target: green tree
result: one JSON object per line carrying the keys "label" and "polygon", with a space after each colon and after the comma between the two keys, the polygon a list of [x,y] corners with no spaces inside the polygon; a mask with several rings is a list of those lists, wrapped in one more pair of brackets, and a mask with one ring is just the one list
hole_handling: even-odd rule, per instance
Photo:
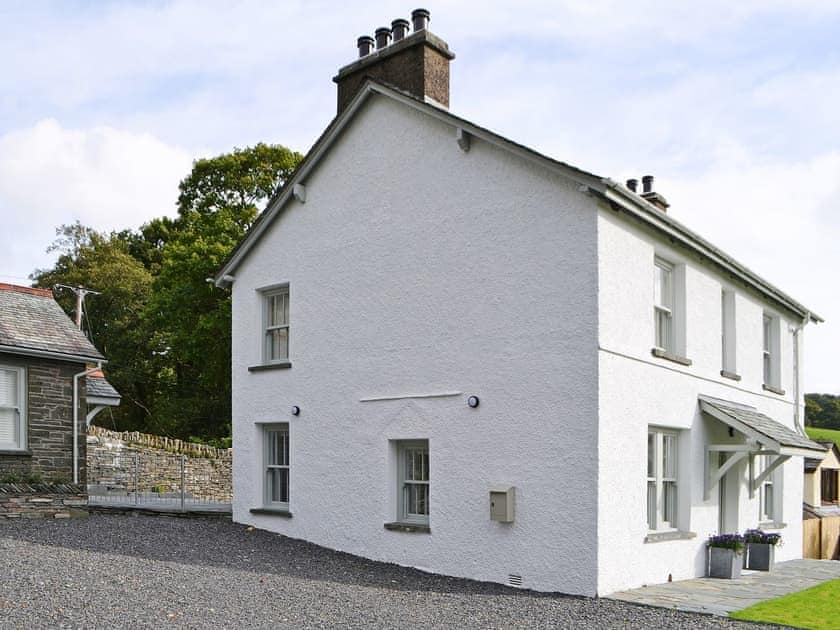
{"label": "green tree", "polygon": [[258,208],[286,181],[303,157],[283,147],[260,144],[250,149],[235,149],[232,153],[196,161],[190,174],[181,182],[178,209],[179,215],[161,250],[160,266],[153,285],[153,296],[147,307],[146,320],[159,366],[170,378],[162,384],[162,393],[155,410],[156,430],[170,434],[216,438],[230,435],[230,295],[207,282],[217,271],[258,216]]}
{"label": "green tree", "polygon": [[[152,276],[144,266],[130,255],[127,243],[115,234],[102,234],[77,222],[56,229],[57,238],[48,251],[60,252],[54,268],[47,270],[37,270],[32,276],[35,286],[52,288],[59,284],[87,287],[101,293],[88,296],[84,304],[83,330],[109,361],[106,367],[107,377],[123,397],[123,404],[114,411],[114,420],[121,429],[143,428],[149,416],[153,395],[148,386],[155,381],[149,371],[149,348],[141,331],[144,308],[151,292]],[[75,295],[66,290],[55,290],[56,298],[68,314],[72,314],[76,306]]]}

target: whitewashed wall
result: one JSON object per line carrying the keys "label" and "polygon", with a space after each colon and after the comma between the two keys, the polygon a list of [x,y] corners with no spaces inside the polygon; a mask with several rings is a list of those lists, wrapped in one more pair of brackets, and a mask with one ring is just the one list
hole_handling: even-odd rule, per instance
{"label": "whitewashed wall", "polygon": [[[375,96],[306,183],[307,201],[290,206],[236,271],[233,298],[234,520],[352,553],[452,575],[499,582],[519,573],[526,588],[592,595],[596,593],[597,423],[597,299],[596,218],[593,203],[571,182],[476,139],[467,154],[457,148],[454,129],[382,96]],[[431,463],[431,535],[385,531],[383,523],[395,520],[396,488],[389,439],[429,439]],[[291,436],[291,519],[250,514],[262,501],[262,455],[258,422],[289,421]],[[291,369],[249,374],[247,367],[260,363],[261,321],[259,288],[287,281],[291,285]],[[489,520],[488,489],[504,484],[516,486],[516,522],[508,525]],[[447,392],[463,392],[456,397],[360,403],[364,397]],[[479,409],[469,409],[464,401],[470,393],[481,397]],[[291,405],[301,406],[300,417],[289,415]]]}
{"label": "whitewashed wall", "polygon": [[[598,591],[602,594],[641,585],[688,578],[705,574],[705,539],[718,531],[718,488],[713,488],[708,501],[703,498],[705,444],[731,441],[723,425],[699,413],[697,396],[703,394],[751,405],[793,429],[793,321],[782,321],[781,352],[782,396],[762,390],[762,311],[770,306],[741,286],[725,284],[736,291],[737,371],[743,378],[737,382],[721,377],[721,278],[710,268],[668,246],[609,211],[600,212],[598,224],[599,260],[599,452],[600,456],[598,529],[599,549]],[[679,528],[696,533],[694,539],[647,543],[646,500],[647,431],[649,424],[681,429],[679,453]],[[653,266],[655,254],[686,267],[686,354],[693,364],[685,366],[651,356],[654,339],[653,306]],[[783,502],[781,518],[788,526],[780,530],[786,544],[777,550],[777,560],[801,557],[801,506],[803,486],[803,460],[792,457],[783,467]],[[732,475],[736,480],[727,487],[731,501],[740,477],[737,516],[732,532],[758,526],[759,498],[749,499],[747,487],[747,467],[744,463]]]}

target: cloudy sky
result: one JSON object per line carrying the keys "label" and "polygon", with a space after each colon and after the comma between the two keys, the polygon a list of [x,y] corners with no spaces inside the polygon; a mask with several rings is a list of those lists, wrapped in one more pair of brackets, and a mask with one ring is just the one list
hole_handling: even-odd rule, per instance
{"label": "cloudy sky", "polygon": [[[811,0],[703,0],[699,2],[564,0],[537,1],[441,2],[429,5],[432,31],[446,39],[457,56],[452,66],[451,109],[456,113],[557,158],[619,180],[653,173],[675,216],[828,320],[807,331],[806,390],[840,393],[840,373],[834,356],[840,349],[840,106],[840,2]],[[355,38],[410,12],[416,6],[388,0],[373,2],[159,0],[144,2],[1,0],[0,7],[0,173],[0,282],[26,283],[33,269],[52,264],[46,251],[58,225],[78,220],[101,230],[135,227],[156,216],[174,213],[177,185],[194,160],[265,140],[305,152],[335,113],[334,71],[356,58]]]}

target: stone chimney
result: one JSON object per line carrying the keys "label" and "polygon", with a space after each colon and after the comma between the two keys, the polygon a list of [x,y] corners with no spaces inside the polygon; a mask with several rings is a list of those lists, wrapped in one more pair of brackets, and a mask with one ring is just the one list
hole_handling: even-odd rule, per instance
{"label": "stone chimney", "polygon": [[409,22],[403,18],[394,20],[390,29],[386,27],[376,28],[375,51],[373,46],[374,39],[368,35],[360,37],[357,41],[359,59],[341,68],[333,79],[338,84],[338,114],[342,112],[361,88],[366,78],[371,77],[404,91],[421,100],[433,102],[448,108],[449,104],[449,62],[456,56],[448,49],[448,44],[428,30],[430,15],[426,9],[417,9],[412,12],[413,33],[408,34]]}

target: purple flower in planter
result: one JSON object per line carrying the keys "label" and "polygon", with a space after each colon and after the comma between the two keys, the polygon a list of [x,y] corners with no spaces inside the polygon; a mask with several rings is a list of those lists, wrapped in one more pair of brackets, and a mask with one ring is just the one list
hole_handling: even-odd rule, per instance
{"label": "purple flower in planter", "polygon": [[708,547],[731,549],[737,554],[741,554],[745,547],[745,538],[739,534],[722,534],[718,535],[710,536],[707,542]]}
{"label": "purple flower in planter", "polygon": [[778,545],[781,540],[781,535],[777,533],[773,533],[765,532],[759,529],[747,529],[744,535],[744,540],[748,543]]}

